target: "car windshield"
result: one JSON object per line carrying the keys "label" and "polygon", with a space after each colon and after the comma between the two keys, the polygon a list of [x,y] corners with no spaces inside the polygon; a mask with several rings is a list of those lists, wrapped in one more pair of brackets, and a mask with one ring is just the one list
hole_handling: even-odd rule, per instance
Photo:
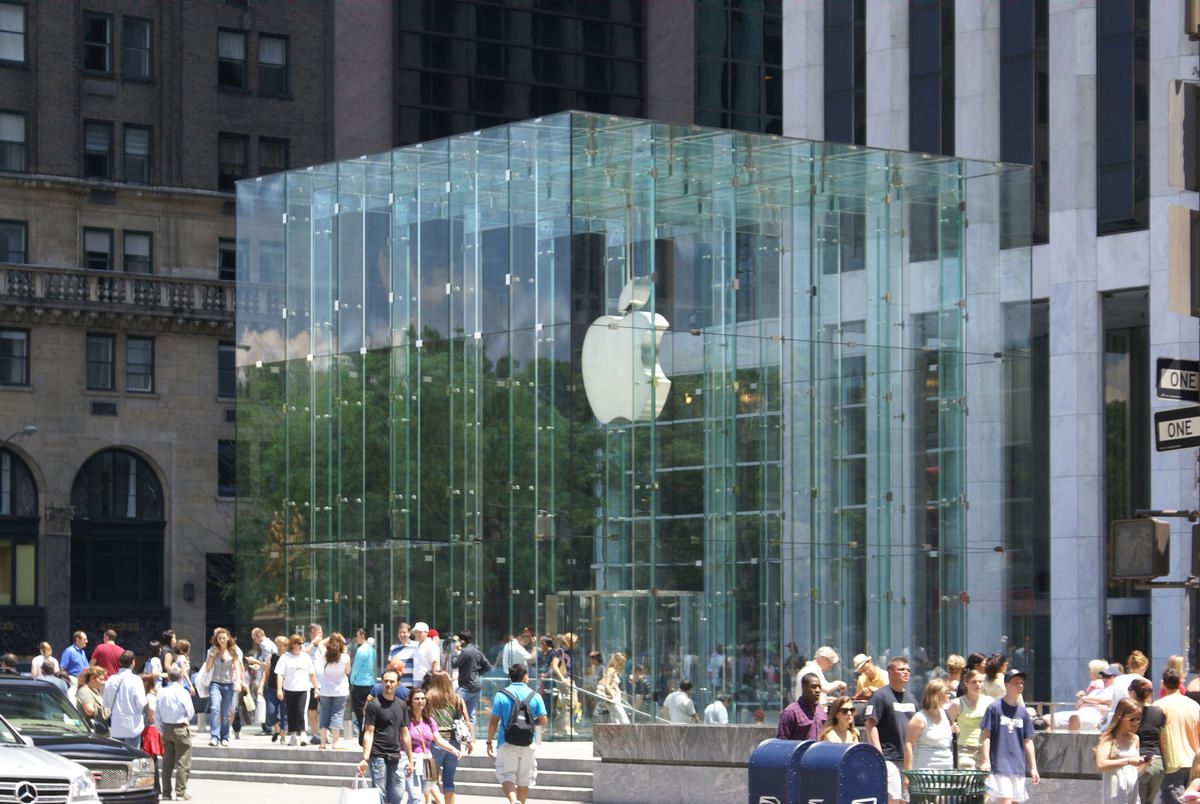
{"label": "car windshield", "polygon": [[49,684],[23,685],[18,688],[0,688],[0,713],[18,730],[25,733],[43,731],[78,733],[87,733],[89,729],[78,710],[59,691]]}

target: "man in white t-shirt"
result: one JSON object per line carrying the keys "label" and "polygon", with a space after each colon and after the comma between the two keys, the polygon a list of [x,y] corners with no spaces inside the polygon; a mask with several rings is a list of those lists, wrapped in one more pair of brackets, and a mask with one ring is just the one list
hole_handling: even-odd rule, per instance
{"label": "man in white t-shirt", "polygon": [[728,713],[730,697],[728,693],[722,692],[717,694],[715,701],[707,706],[704,712],[703,721],[706,724],[728,724]]}
{"label": "man in white t-shirt", "polygon": [[846,688],[846,682],[839,680],[831,682],[826,680],[825,673],[830,671],[839,661],[838,655],[834,649],[828,646],[821,646],[817,650],[813,659],[801,668],[794,681],[796,692],[794,699],[801,697],[802,691],[799,679],[809,673],[816,674],[821,684],[822,704],[826,695],[837,693]]}
{"label": "man in white t-shirt", "polygon": [[679,683],[679,688],[667,696],[663,703],[664,717],[672,723],[700,722],[700,717],[696,714],[694,703],[688,694],[692,687],[691,682],[685,680]]}
{"label": "man in white t-shirt", "polygon": [[429,627],[427,623],[419,621],[412,628],[412,638],[418,644],[412,658],[414,688],[421,686],[426,675],[430,672],[440,669],[440,651],[435,640],[428,638]]}

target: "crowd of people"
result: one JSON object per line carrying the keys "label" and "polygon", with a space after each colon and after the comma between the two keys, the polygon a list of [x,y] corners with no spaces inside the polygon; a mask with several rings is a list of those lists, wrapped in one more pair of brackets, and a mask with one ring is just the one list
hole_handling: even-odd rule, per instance
{"label": "crowd of people", "polygon": [[[909,689],[910,667],[907,657],[891,657],[883,673],[865,653],[853,657],[858,686],[851,696],[844,682],[825,677],[839,660],[833,648],[821,647],[797,673],[797,697],[781,714],[776,736],[780,739],[869,743],[879,750],[886,761],[889,802],[905,801],[908,779],[903,772],[958,768],[986,771],[990,800],[996,804],[1027,801],[1026,781],[1040,782],[1033,740],[1035,729],[1050,726],[1024,706],[1026,671],[1011,667],[1003,653],[948,657],[944,673],[930,675],[918,699]],[[1123,666],[1098,659],[1089,665],[1090,684],[1078,693],[1075,705],[1053,715],[1054,726],[1073,731],[1098,731],[1094,763],[1102,778],[1101,800],[1106,804],[1171,804],[1200,799],[1200,676],[1186,678],[1181,655],[1169,658],[1157,693],[1147,674],[1151,662],[1136,650]]]}

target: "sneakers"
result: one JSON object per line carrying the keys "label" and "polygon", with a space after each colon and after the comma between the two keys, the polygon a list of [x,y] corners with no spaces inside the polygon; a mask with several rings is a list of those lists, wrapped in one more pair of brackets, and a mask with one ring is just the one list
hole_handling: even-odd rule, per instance
{"label": "sneakers", "polygon": [[294,735],[289,738],[287,745],[290,746],[297,746],[297,737]]}
{"label": "sneakers", "polygon": [[175,795],[173,800],[180,801],[185,801],[192,799],[191,793],[183,792],[185,793]]}
{"label": "sneakers", "polygon": [[223,739],[220,743],[221,748],[222,747],[229,747],[230,744],[228,739]]}
{"label": "sneakers", "polygon": [[208,745],[211,747],[215,747],[219,745],[218,740],[214,738],[210,738]]}
{"label": "sneakers", "polygon": [[280,736],[279,733],[272,733],[271,742],[274,743],[278,741]]}

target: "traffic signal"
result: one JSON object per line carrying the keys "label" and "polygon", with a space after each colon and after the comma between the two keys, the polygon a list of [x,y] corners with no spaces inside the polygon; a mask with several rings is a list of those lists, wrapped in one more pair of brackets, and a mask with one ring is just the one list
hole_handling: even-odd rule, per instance
{"label": "traffic signal", "polygon": [[1167,521],[1151,518],[1141,518],[1128,520],[1114,520],[1110,527],[1110,554],[1109,575],[1114,580],[1146,580],[1170,574],[1169,561],[1170,525]]}

